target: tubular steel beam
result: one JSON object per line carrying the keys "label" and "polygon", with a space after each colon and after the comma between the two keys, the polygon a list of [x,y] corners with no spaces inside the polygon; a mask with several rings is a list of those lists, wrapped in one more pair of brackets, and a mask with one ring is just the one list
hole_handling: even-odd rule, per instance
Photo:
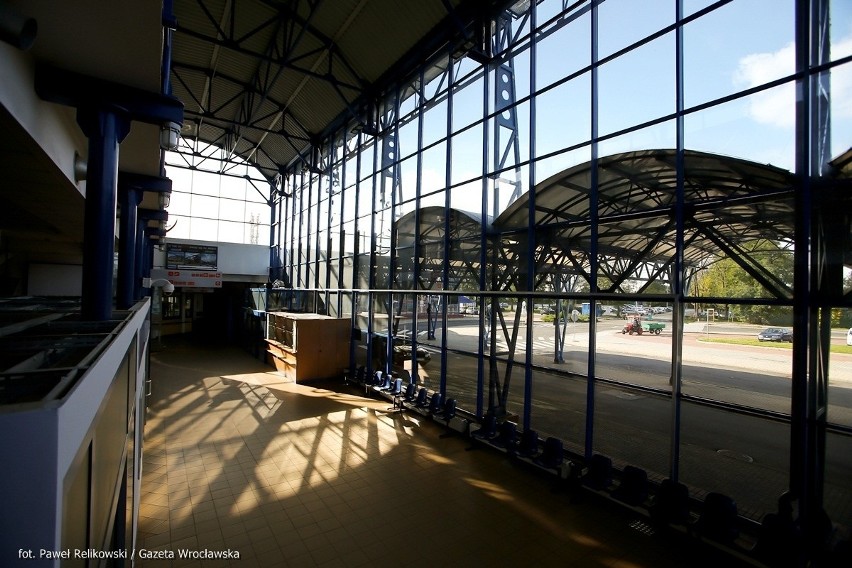
{"label": "tubular steel beam", "polygon": [[95,109],[112,109],[120,112],[128,120],[160,125],[170,122],[177,124],[183,124],[183,103],[174,97],[144,90],[62,69],[51,65],[42,64],[37,66],[35,74],[35,89],[40,98],[47,101],[78,108]]}
{"label": "tubular steel beam", "polygon": [[85,321],[106,321],[112,318],[114,246],[119,145],[129,131],[129,121],[121,114],[109,110],[92,112],[80,110],[77,121],[89,140],[84,226],[84,244],[81,307],[81,318]]}
{"label": "tubular steel beam", "polygon": [[[137,245],[139,216],[138,208],[146,191],[164,194],[170,194],[172,190],[172,183],[170,178],[125,172],[118,172],[119,199],[121,206],[119,222],[119,237],[120,249],[118,265],[116,303],[119,309],[128,309],[137,299],[138,282],[144,276],[138,269],[137,255],[139,250]],[[143,214],[143,222],[148,223],[147,214]]]}

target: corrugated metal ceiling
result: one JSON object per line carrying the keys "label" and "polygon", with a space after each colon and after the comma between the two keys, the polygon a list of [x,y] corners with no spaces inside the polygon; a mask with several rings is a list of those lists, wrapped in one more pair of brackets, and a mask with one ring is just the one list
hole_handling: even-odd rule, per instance
{"label": "corrugated metal ceiling", "polygon": [[171,81],[174,95],[185,103],[184,137],[214,144],[254,163],[270,179],[343,117],[361,113],[364,102],[384,90],[388,75],[403,72],[404,61],[422,61],[431,53],[419,53],[472,33],[473,24],[502,3],[495,0],[294,0],[283,2],[268,0],[174,0],[176,27],[173,40]]}

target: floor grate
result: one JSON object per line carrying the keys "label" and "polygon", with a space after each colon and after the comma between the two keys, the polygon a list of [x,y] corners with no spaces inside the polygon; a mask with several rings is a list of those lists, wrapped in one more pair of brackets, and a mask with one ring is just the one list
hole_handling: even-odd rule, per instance
{"label": "floor grate", "polygon": [[629,523],[630,528],[647,536],[652,536],[656,534],[656,529],[649,524],[641,520],[634,520]]}

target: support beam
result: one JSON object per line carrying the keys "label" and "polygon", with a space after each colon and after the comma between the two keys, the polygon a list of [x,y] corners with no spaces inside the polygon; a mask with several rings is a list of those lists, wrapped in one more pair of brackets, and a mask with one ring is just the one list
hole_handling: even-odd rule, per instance
{"label": "support beam", "polygon": [[116,307],[121,310],[128,309],[134,304],[134,295],[133,285],[135,273],[136,240],[137,230],[137,209],[142,199],[143,192],[134,186],[122,186],[119,190],[120,215],[119,220],[119,247],[116,301]]}
{"label": "support beam", "polygon": [[[77,108],[77,121],[89,141],[84,230],[84,248],[81,307],[81,316],[84,320],[101,321],[111,319],[112,313],[114,248],[119,152],[119,145],[128,133],[133,120],[154,124],[171,129],[183,124],[183,104],[174,97],[151,92],[47,65],[41,65],[36,68],[34,83],[36,93],[44,100]],[[127,235],[133,230],[131,224],[126,227]]]}
{"label": "support beam", "polygon": [[81,305],[81,318],[85,321],[104,321],[112,318],[113,275],[116,207],[116,188],[118,172],[119,145],[129,131],[129,122],[125,115],[115,110],[105,110],[93,111],[82,109],[78,113],[78,122],[89,141],[84,226],[84,244]]}
{"label": "support beam", "polygon": [[168,205],[168,197],[172,190],[172,184],[169,178],[124,172],[119,172],[118,179],[120,211],[119,215],[119,246],[116,303],[118,309],[128,309],[138,300],[136,280],[142,278],[142,273],[137,271],[137,264],[138,208],[146,191],[159,193],[162,208]]}

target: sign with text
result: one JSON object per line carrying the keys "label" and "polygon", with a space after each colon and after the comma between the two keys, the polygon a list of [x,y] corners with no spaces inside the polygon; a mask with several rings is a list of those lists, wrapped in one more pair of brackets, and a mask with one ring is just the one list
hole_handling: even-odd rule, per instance
{"label": "sign with text", "polygon": [[180,287],[191,288],[211,288],[216,289],[222,287],[222,273],[213,271],[195,270],[151,269],[151,279],[157,279],[161,278],[170,281],[176,288]]}

